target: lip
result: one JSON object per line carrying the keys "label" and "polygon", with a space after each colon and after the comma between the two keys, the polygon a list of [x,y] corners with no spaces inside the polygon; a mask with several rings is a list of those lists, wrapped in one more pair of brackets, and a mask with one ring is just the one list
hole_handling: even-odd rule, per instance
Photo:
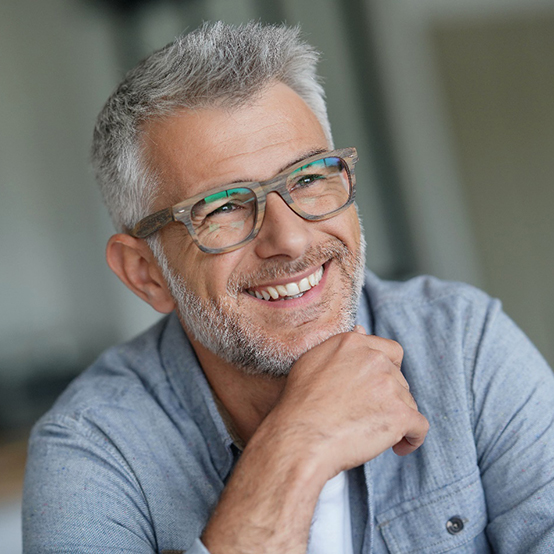
{"label": "lip", "polygon": [[[299,308],[306,304],[314,301],[322,292],[325,285],[331,260],[330,260],[321,265],[324,271],[321,279],[317,285],[304,293],[301,297],[284,300],[267,301],[253,296],[244,291],[243,294],[250,300],[262,303],[264,306],[276,309]],[[271,282],[253,287],[249,290],[259,290],[269,286],[285,285],[292,282],[297,282],[313,273],[321,266],[317,266],[300,274]]]}

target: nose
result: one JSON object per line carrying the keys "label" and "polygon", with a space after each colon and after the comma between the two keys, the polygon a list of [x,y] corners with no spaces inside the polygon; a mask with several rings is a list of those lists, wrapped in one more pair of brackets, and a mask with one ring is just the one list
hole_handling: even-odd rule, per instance
{"label": "nose", "polygon": [[277,256],[283,256],[293,260],[302,256],[312,241],[312,234],[311,223],[298,216],[277,193],[273,192],[267,196],[264,219],[258,235],[255,240],[255,251],[258,256],[265,259]]}

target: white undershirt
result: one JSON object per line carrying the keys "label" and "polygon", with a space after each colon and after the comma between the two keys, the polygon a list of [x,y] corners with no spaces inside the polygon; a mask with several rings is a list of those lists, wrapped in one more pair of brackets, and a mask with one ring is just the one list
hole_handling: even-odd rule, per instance
{"label": "white undershirt", "polygon": [[326,483],[321,492],[314,513],[308,545],[307,554],[353,554],[348,482],[346,472],[341,472]]}

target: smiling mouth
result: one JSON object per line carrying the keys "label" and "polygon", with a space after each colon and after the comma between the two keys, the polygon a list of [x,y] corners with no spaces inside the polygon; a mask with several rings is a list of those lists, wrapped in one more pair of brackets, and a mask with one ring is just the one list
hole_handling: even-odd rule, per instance
{"label": "smiling mouth", "polygon": [[246,289],[246,293],[261,300],[272,301],[288,300],[302,297],[307,292],[319,284],[324,272],[323,265],[313,273],[297,282],[292,282],[281,285],[271,286],[264,286],[253,289]]}

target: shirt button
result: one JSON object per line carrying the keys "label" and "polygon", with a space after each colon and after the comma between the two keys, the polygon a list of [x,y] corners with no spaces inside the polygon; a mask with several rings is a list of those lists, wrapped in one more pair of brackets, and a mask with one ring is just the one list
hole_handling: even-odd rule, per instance
{"label": "shirt button", "polygon": [[446,526],[448,533],[455,535],[459,533],[463,530],[464,526],[463,520],[458,516],[453,516],[447,521]]}

